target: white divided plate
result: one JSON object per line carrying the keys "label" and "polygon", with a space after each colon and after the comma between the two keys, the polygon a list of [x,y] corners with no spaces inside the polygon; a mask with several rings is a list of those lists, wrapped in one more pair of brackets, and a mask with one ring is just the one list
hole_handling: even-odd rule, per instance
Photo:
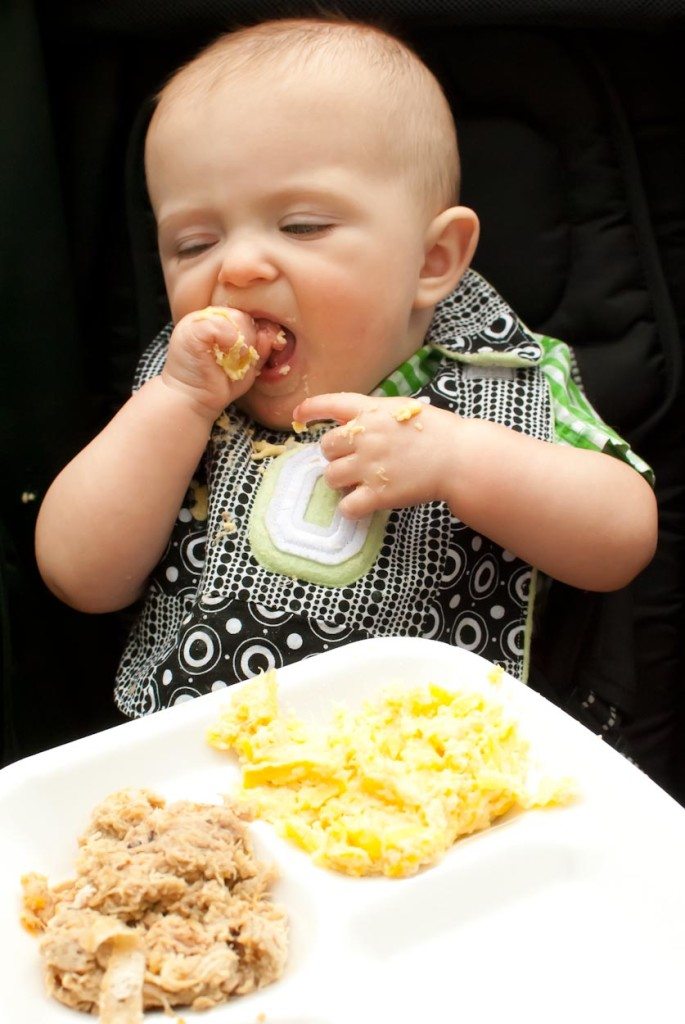
{"label": "white divided plate", "polygon": [[[685,956],[685,811],[631,764],[538,695],[507,676],[495,689],[486,679],[492,666],[476,655],[439,643],[418,639],[378,639],[348,645],[280,670],[281,698],[300,715],[326,720],[333,700],[357,704],[387,682],[409,684],[431,681],[459,688],[475,687],[493,690],[513,710],[550,772],[574,775],[582,794],[573,806],[518,814],[487,831],[458,842],[439,864],[410,879],[351,879],[314,866],[305,854],[278,838],[265,822],[252,825],[258,853],[276,860],[282,872],[275,896],[287,905],[291,922],[291,957],[284,977],[274,985],[200,1015],[179,1010],[185,1020],[221,1024],[421,1024],[425,1021],[546,1023],[550,1021],[629,1022],[681,1018],[684,999],[682,982]],[[96,803],[124,786],[148,786],[167,798],[217,802],[239,776],[233,757],[208,748],[203,735],[228,696],[222,691],[20,761],[0,771],[0,831],[2,846],[0,941],[0,1020],[9,1024],[73,1024],[90,1019],[47,998],[43,990],[38,944],[20,925],[20,875],[31,870],[47,874],[52,883],[72,875],[76,841]],[[170,1020],[157,1012],[145,1021]]]}

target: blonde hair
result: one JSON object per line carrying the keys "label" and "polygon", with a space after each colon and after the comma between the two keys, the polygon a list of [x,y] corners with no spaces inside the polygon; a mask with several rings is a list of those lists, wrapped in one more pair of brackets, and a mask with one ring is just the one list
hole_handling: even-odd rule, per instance
{"label": "blonde hair", "polygon": [[399,39],[372,25],[350,21],[337,17],[329,17],[273,20],[222,35],[200,52],[195,58],[175,72],[157,96],[157,108],[152,120],[164,116],[165,109],[177,99],[206,95],[216,87],[243,74],[267,69],[273,75],[306,67],[320,68],[329,73],[344,61],[360,64],[373,74],[378,84],[376,96],[385,115],[379,128],[387,136],[385,140],[390,152],[396,151],[399,168],[407,175],[434,214],[458,202],[459,184],[459,161],[455,126],[448,102],[436,78],[414,52]]}

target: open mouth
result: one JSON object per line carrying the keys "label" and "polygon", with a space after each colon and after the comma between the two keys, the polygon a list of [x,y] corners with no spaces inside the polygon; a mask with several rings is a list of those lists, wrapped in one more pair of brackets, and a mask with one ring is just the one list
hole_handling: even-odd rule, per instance
{"label": "open mouth", "polygon": [[262,372],[271,375],[285,375],[285,368],[289,366],[296,347],[296,339],[294,334],[285,326],[271,320],[256,318],[255,321],[258,331],[267,335],[271,345],[270,353],[262,368]]}

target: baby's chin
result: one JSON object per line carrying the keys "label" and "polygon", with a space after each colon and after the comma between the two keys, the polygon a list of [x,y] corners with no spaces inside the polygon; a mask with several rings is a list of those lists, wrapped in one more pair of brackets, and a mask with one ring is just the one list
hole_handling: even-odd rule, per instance
{"label": "baby's chin", "polygon": [[287,396],[268,398],[264,395],[258,396],[249,393],[235,402],[238,408],[263,427],[274,430],[292,430],[293,410],[301,399],[296,396]]}

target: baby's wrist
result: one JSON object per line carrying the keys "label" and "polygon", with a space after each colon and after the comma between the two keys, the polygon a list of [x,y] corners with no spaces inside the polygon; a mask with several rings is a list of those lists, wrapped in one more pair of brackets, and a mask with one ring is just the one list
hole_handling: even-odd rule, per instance
{"label": "baby's wrist", "polygon": [[463,464],[465,453],[464,448],[468,441],[468,424],[462,417],[446,410],[434,410],[437,415],[434,428],[430,432],[431,449],[426,464],[431,463],[431,489],[433,499],[443,501],[453,510],[462,486]]}
{"label": "baby's wrist", "polygon": [[157,391],[157,398],[166,408],[165,413],[174,417],[174,422],[184,421],[195,423],[209,434],[214,423],[224,409],[226,404],[213,400],[210,395],[175,378],[164,371],[143,386],[154,385]]}
{"label": "baby's wrist", "polygon": [[488,481],[499,459],[503,428],[492,422],[475,418],[455,416],[442,477],[443,493],[441,497],[457,517],[467,522],[481,504],[490,500]]}
{"label": "baby's wrist", "polygon": [[462,472],[461,463],[463,442],[462,438],[464,419],[448,410],[430,408],[428,415],[434,418],[430,425],[426,421],[426,430],[423,435],[430,443],[430,447],[425,456],[424,468],[427,474],[427,481],[430,492],[429,500],[445,501],[451,508],[459,489],[459,476]]}

